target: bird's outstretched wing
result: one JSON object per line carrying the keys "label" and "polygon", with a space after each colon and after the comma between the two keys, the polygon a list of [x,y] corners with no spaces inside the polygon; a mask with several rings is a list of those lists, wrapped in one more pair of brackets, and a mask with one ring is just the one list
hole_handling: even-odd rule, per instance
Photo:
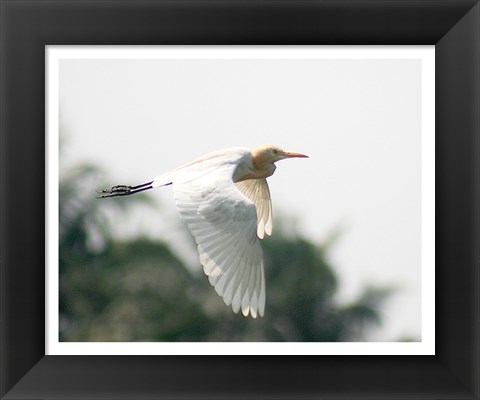
{"label": "bird's outstretched wing", "polygon": [[239,191],[232,179],[234,166],[230,164],[220,168],[212,162],[206,161],[203,166],[197,165],[194,172],[187,167],[184,171],[177,172],[173,181],[173,192],[177,207],[187,224],[196,241],[201,263],[211,284],[227,305],[231,305],[234,312],[241,310],[244,316],[251,315],[254,319],[258,315],[263,316],[265,304],[265,280],[261,247],[257,235],[257,214],[255,204]]}
{"label": "bird's outstretched wing", "polygon": [[271,235],[273,223],[271,198],[268,184],[265,178],[261,179],[253,179],[237,182],[235,183],[238,189],[255,204],[257,215],[257,234],[260,239],[264,238],[265,234]]}

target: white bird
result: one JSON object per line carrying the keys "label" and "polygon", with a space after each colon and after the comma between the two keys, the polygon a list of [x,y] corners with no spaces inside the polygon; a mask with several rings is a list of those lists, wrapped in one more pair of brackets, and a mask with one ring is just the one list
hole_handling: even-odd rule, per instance
{"label": "white bird", "polygon": [[250,314],[253,318],[264,315],[265,303],[265,279],[262,253],[259,239],[272,234],[272,207],[269,189],[266,178],[272,175],[276,169],[275,162],[283,159],[298,157],[307,158],[305,154],[287,152],[275,146],[266,144],[252,150],[241,147],[234,147],[210,153],[159,176],[146,183],[134,186],[119,185],[100,191],[100,197],[108,197],[129,195],[153,188],[172,185],[173,193],[177,208],[195,239],[201,263],[210,283],[228,306],[237,314],[240,309],[245,317]]}

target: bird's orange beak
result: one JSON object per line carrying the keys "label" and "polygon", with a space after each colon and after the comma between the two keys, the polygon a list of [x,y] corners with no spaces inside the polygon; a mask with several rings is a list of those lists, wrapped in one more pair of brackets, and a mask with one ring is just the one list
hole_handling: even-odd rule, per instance
{"label": "bird's orange beak", "polygon": [[284,157],[287,158],[309,158],[309,156],[300,153],[290,152],[284,152]]}

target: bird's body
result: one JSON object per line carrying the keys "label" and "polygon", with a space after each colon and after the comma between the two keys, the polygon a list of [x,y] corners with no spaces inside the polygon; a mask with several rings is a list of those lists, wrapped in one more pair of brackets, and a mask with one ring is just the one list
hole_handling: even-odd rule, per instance
{"label": "bird's body", "polygon": [[263,316],[265,305],[265,282],[262,253],[259,238],[272,234],[272,206],[266,177],[271,176],[275,170],[275,162],[281,159],[295,157],[308,157],[302,154],[286,152],[272,145],[264,145],[252,150],[241,147],[234,147],[210,153],[159,176],[144,184],[135,186],[116,186],[102,191],[100,197],[122,196],[157,187],[172,185],[173,194],[178,209],[195,239],[201,264],[212,285],[227,305],[231,305],[234,312],[241,310],[244,316]]}

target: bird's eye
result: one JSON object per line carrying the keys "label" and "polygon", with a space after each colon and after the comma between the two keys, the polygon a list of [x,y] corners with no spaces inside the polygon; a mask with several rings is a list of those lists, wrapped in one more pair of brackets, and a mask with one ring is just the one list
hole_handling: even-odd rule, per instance
{"label": "bird's eye", "polygon": [[276,154],[274,155],[278,154],[278,153],[277,149],[272,149],[273,154]]}

